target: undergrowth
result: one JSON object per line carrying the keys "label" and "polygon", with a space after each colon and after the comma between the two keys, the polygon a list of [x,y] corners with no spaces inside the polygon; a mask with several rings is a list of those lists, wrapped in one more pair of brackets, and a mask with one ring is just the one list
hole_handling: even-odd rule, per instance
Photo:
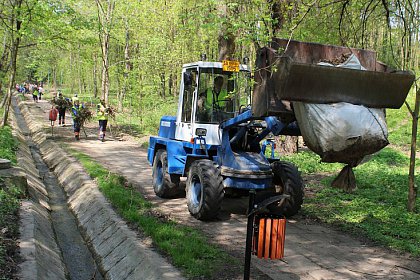
{"label": "undergrowth", "polygon": [[[19,200],[21,193],[18,189],[8,184],[0,177],[0,279],[15,279],[17,258],[17,240],[19,232],[18,223],[18,211],[20,204]],[[17,149],[17,141],[12,137],[11,128],[6,126],[6,127],[0,129],[0,158],[11,160],[16,165],[16,157],[15,153]]]}
{"label": "undergrowth", "polygon": [[[315,159],[320,157],[310,152],[306,152],[285,157],[289,160],[294,162],[304,174],[310,174],[325,172],[333,174],[325,179],[317,186],[306,186],[317,190],[315,194],[305,199],[303,206],[304,212],[327,223],[333,224],[357,234],[362,234],[380,244],[402,251],[408,252],[415,256],[420,256],[420,214],[407,212],[408,180],[408,173],[409,159],[403,154],[388,147],[373,156],[368,162],[354,168],[356,178],[357,188],[353,193],[347,193],[339,189],[330,187],[331,182],[340,170],[340,165],[336,164],[314,163]],[[417,178],[416,185],[420,183]],[[416,204],[420,203],[419,197]]]}

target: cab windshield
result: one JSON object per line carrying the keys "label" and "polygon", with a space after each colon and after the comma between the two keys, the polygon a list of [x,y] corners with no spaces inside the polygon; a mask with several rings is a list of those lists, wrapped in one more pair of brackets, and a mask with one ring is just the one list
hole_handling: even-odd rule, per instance
{"label": "cab windshield", "polygon": [[246,71],[234,72],[226,72],[221,70],[223,69],[201,68],[199,75],[199,85],[196,102],[196,122],[203,123],[219,123],[222,121],[235,117],[245,108],[250,104],[250,73]]}

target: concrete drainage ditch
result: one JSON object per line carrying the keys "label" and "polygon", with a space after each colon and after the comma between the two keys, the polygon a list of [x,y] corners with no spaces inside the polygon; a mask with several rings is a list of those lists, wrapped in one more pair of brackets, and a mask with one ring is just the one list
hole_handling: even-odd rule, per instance
{"label": "concrete drainage ditch", "polygon": [[26,171],[28,183],[28,192],[31,199],[22,203],[21,212],[21,254],[24,260],[20,266],[19,279],[183,279],[182,274],[150,247],[141,241],[116,214],[96,186],[77,161],[70,157],[55,143],[46,137],[40,126],[31,120],[31,113],[24,101],[19,101],[14,97],[13,101],[14,115],[13,119],[17,137],[21,143],[18,155],[18,164]]}
{"label": "concrete drainage ditch", "polygon": [[86,244],[78,228],[76,219],[68,207],[66,197],[64,191],[59,185],[58,181],[54,173],[49,171],[48,167],[43,161],[39,151],[36,146],[32,146],[31,151],[33,159],[43,181],[49,196],[50,213],[52,225],[57,243],[59,248],[70,279],[94,279],[99,280],[104,279],[98,269],[93,257]]}

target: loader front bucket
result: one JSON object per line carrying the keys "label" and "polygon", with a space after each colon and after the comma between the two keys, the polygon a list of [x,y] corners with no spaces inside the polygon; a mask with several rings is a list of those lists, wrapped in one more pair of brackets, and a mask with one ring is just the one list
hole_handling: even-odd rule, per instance
{"label": "loader front bucket", "polygon": [[[376,108],[400,108],[404,102],[414,80],[414,75],[409,72],[402,71],[396,72],[382,72],[374,70],[387,70],[382,66],[378,66],[373,52],[325,45],[299,42],[294,41],[288,45],[286,51],[280,47],[285,47],[286,41],[278,40],[279,50],[268,48],[260,49],[257,61],[258,70],[255,74],[255,84],[253,96],[253,113],[257,116],[277,115],[281,116],[292,113],[287,106],[287,102],[298,101],[309,103],[331,103],[344,102]],[[368,70],[359,70],[318,65],[314,62],[331,61],[350,51],[357,56],[363,66],[367,65]],[[277,54],[281,51],[281,55]]]}

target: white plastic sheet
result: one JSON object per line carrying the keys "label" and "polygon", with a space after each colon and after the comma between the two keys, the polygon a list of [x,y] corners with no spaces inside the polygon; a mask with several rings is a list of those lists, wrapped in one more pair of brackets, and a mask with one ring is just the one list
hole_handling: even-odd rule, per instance
{"label": "white plastic sheet", "polygon": [[[303,137],[308,147],[320,156],[323,162],[340,162],[355,166],[360,163],[364,156],[377,152],[388,144],[388,134],[384,109],[378,109],[368,108],[364,106],[347,103],[321,104],[311,104],[299,102],[294,102],[293,105],[296,117]],[[336,67],[341,67],[364,70],[356,56],[351,55],[347,61]],[[330,64],[322,63],[322,65],[334,66]]]}

